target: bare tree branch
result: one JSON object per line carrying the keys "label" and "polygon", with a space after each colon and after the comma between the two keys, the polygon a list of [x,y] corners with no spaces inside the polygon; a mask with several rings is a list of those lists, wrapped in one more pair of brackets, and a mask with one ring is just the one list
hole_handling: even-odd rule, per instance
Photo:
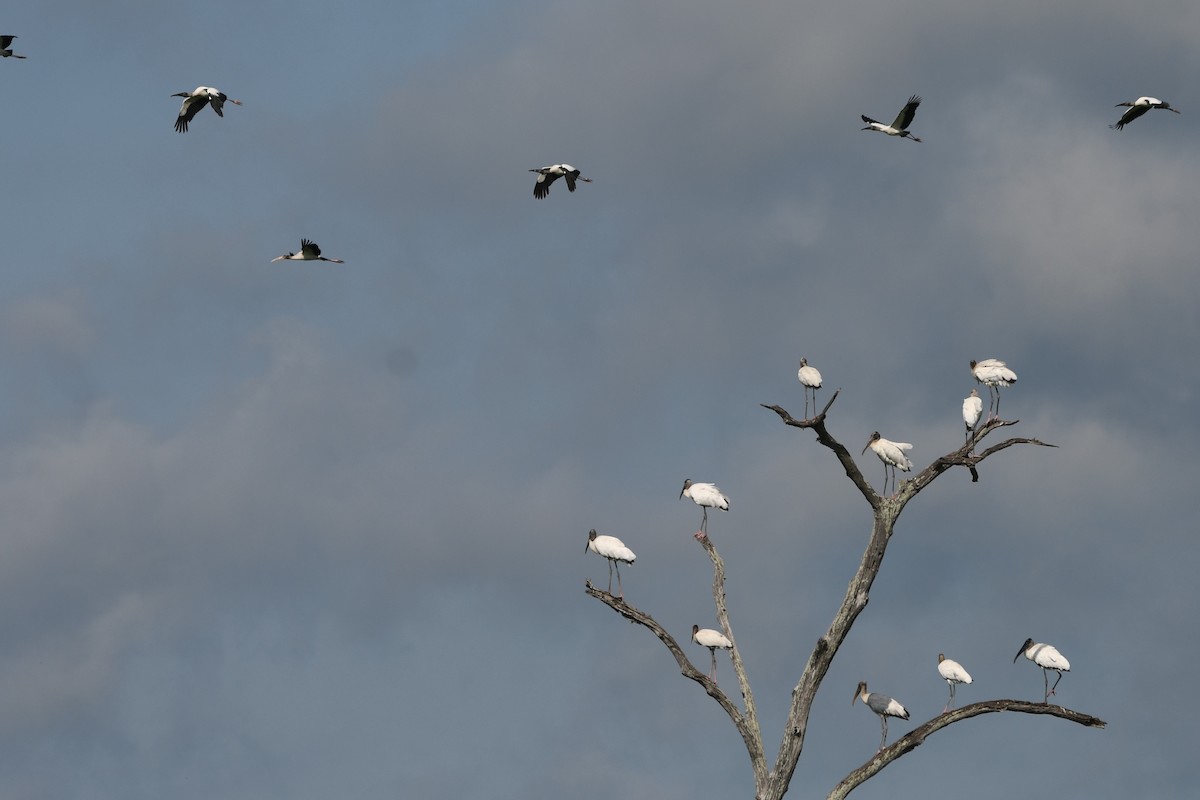
{"label": "bare tree branch", "polygon": [[874,755],[870,760],[847,775],[828,795],[828,800],[843,800],[853,789],[873,776],[893,761],[924,743],[928,736],[954,723],[983,714],[1010,711],[1019,713],[1051,715],[1089,727],[1104,728],[1106,723],[1096,717],[1060,706],[1025,701],[1000,699],[980,702],[959,708],[937,716],[916,728]]}

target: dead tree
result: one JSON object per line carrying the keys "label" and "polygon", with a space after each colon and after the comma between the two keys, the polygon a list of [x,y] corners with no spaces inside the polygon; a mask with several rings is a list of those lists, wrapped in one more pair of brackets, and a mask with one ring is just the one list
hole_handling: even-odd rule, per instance
{"label": "dead tree", "polygon": [[[811,706],[836,654],[868,602],[871,587],[879,571],[897,519],[904,507],[936,478],[956,466],[969,469],[973,481],[979,480],[977,465],[994,454],[1018,444],[1054,447],[1037,439],[1010,438],[975,452],[990,433],[1018,423],[994,418],[979,425],[962,447],[938,458],[886,497],[878,494],[864,476],[848,450],[827,431],[825,417],[841,390],[837,391],[814,418],[799,421],[778,405],[762,405],[775,412],[787,426],[815,431],[818,443],[832,452],[873,511],[872,531],[858,568],[826,633],[819,638],[793,691],[790,709],[774,765],[768,763],[752,693],[730,624],[725,602],[723,561],[709,538],[696,535],[714,565],[713,596],[722,633],[734,644],[729,653],[744,703],[741,708],[705,673],[694,666],[676,640],[651,615],[586,582],[584,591],[632,622],[643,626],[659,638],[676,660],[683,676],[697,682],[723,709],[743,739],[753,770],[756,800],[781,800],[785,795],[803,749]],[[843,798],[890,763],[923,743],[928,736],[954,723],[982,714],[1003,711],[1054,716],[1090,727],[1103,728],[1106,723],[1096,717],[1056,705],[1001,699],[975,703],[936,716],[887,746],[839,782],[829,793],[830,800]]]}

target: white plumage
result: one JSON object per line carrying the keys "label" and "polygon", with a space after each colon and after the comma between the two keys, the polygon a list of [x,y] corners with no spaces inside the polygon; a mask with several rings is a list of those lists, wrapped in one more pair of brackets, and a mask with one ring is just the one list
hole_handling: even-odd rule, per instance
{"label": "white plumage", "polygon": [[821,388],[823,382],[821,374],[816,368],[809,366],[806,358],[802,358],[800,364],[797,374],[799,382],[804,386],[805,396],[805,418],[808,419],[808,402],[809,392],[811,389],[813,404],[813,412],[816,413],[816,389]]}
{"label": "white plumage", "polygon": [[890,716],[908,720],[909,714],[902,704],[893,698],[879,693],[872,693],[868,691],[866,682],[859,682],[852,703],[860,699],[875,713],[879,716],[881,723],[881,740],[879,748],[881,750],[886,742],[887,732],[887,719]]}
{"label": "white plumage", "polygon": [[1122,131],[1124,126],[1135,120],[1152,109],[1157,108],[1171,111],[1178,114],[1182,112],[1172,107],[1168,103],[1153,97],[1143,96],[1136,100],[1119,103],[1113,107],[1128,107],[1118,122],[1108,127]]}
{"label": "white plumage", "polygon": [[977,381],[988,387],[989,391],[989,419],[999,416],[999,403],[1000,389],[1015,384],[1018,380],[1015,372],[1009,368],[1004,361],[998,359],[990,358],[979,361],[971,360],[970,365],[971,373]]}
{"label": "white plumage", "polygon": [[912,461],[905,455],[904,451],[912,449],[913,445],[909,443],[895,442],[882,438],[878,431],[874,431],[863,449],[863,455],[869,447],[885,465],[885,480],[883,491],[887,491],[888,476],[890,471],[894,492],[896,487],[895,482],[895,469],[908,472],[912,469]]}
{"label": "white plumage", "polygon": [[717,665],[715,659],[715,649],[732,649],[732,643],[725,635],[718,631],[711,629],[702,629],[694,623],[691,637],[694,642],[710,649],[711,663],[709,678],[716,681]]}
{"label": "white plumage", "polygon": [[560,177],[564,177],[569,191],[574,193],[576,186],[576,181],[587,182],[593,182],[588,178],[580,177],[580,171],[569,164],[562,163],[529,170],[538,173],[534,189],[534,197],[541,200],[548,195],[550,185]]}
{"label": "white plumage", "polygon": [[943,710],[944,714],[953,704],[955,697],[955,690],[956,684],[971,684],[973,680],[969,673],[956,661],[946,658],[943,653],[938,653],[938,674],[949,684],[949,696],[947,704]]}
{"label": "white plumage", "polygon": [[177,93],[171,96],[185,98],[182,104],[175,123],[175,131],[180,132],[186,132],[189,124],[199,111],[207,105],[211,106],[218,116],[223,117],[223,104],[227,101],[236,105],[242,105],[241,100],[231,99],[219,90],[211,87],[200,86],[191,92],[185,92]]}
{"label": "white plumage", "polygon": [[917,142],[923,141],[911,133],[907,129],[914,119],[917,108],[922,101],[919,96],[912,95],[890,126],[861,114],[862,120],[868,125],[861,130],[875,130],[891,136],[897,136],[909,138]]}
{"label": "white plumage", "polygon": [[687,497],[702,508],[703,512],[701,531],[696,535],[699,538],[707,535],[707,509],[711,507],[724,511],[729,511],[729,500],[714,483],[695,482],[686,479],[680,494],[680,499]]}
{"label": "white plumage", "polygon": [[634,563],[636,556],[632,550],[625,546],[621,540],[615,537],[606,535],[598,535],[596,531],[593,529],[589,531],[588,542],[585,548],[585,553],[591,551],[607,559],[609,564],[609,577],[608,592],[611,596],[611,585],[613,569],[616,566],[619,592],[618,596],[623,598],[618,561],[630,564]]}
{"label": "white plumage", "polygon": [[[1048,702],[1048,697],[1054,694],[1056,688],[1064,673],[1070,670],[1070,662],[1052,645],[1041,643],[1035,643],[1032,638],[1028,638],[1013,659],[1014,663],[1022,655],[1042,669],[1044,678],[1044,702]],[[1056,671],[1058,676],[1053,686],[1048,685],[1048,674],[1051,670]]]}
{"label": "white plumage", "polygon": [[966,436],[969,440],[971,434],[979,420],[982,414],[982,401],[979,395],[978,390],[973,388],[969,396],[964,399],[962,405],[962,414],[966,430]]}

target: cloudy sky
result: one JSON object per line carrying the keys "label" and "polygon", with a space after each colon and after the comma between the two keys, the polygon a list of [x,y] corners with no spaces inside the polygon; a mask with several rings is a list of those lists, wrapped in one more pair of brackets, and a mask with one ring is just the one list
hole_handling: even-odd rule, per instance
{"label": "cloudy sky", "polygon": [[[0,24],[28,60],[0,59],[0,160],[0,796],[7,798],[488,798],[672,799],[749,797],[753,779],[737,732],[656,640],[583,594],[584,580],[605,581],[605,562],[583,552],[588,528],[621,537],[639,556],[623,574],[626,597],[686,641],[692,623],[715,626],[709,560],[691,538],[701,515],[677,494],[684,478],[717,481],[733,500],[709,530],[726,561],[732,624],[756,693],[768,752],[776,751],[791,687],[832,615],[869,535],[870,511],[829,453],[758,405],[804,408],[795,370],[804,355],[840,393],[828,427],[857,454],[872,430],[911,443],[918,468],[960,444],[969,359],[1003,357],[1021,376],[1001,410],[1057,449],[1015,448],[984,464],[978,485],[960,470],[944,474],[905,511],[868,607],[835,662],[816,704],[792,794],[819,797],[875,751],[879,725],[850,695],[859,679],[907,704],[913,721],[890,726],[893,737],[940,712],[947,691],[934,670],[941,650],[975,674],[959,700],[1041,697],[1038,669],[1011,658],[1027,635],[1057,645],[1072,661],[1058,700],[1110,722],[1105,731],[1020,714],[977,718],[936,736],[857,791],[856,798],[925,798],[938,791],[999,799],[1032,782],[1037,796],[1174,797],[1194,793],[1195,713],[1179,703],[1200,655],[1196,484],[1198,319],[1200,6],[1190,0],[1023,2],[470,2],[57,2],[10,6]],[[215,85],[246,105],[201,113],[183,136],[172,131],[180,91]],[[531,166],[572,162],[595,182],[535,201]],[[911,93],[925,98],[912,128],[923,144],[861,131],[860,113],[889,122]],[[1184,114],[1154,111],[1117,133],[1115,103],[1142,95],[1166,98]],[[269,263],[307,236],[347,263]],[[877,486],[883,471],[870,453],[860,461]]]}

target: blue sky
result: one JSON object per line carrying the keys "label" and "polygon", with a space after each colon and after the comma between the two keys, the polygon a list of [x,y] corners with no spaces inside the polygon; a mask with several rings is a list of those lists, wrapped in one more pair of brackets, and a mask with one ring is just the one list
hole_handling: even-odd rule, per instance
{"label": "blue sky", "polygon": [[[775,752],[792,685],[835,609],[869,535],[869,511],[832,457],[758,404],[804,408],[795,372],[802,355],[840,392],[829,430],[857,454],[872,430],[909,443],[918,469],[959,444],[970,359],[1003,357],[1021,376],[1001,407],[1022,434],[1060,447],[1013,449],[984,464],[980,484],[948,472],[906,509],[869,605],[835,662],[815,707],[792,795],[820,796],[875,751],[877,720],[849,699],[859,679],[902,700],[919,724],[945,703],[935,657],[944,651],[976,676],[958,699],[1037,698],[1039,671],[1011,657],[1026,636],[1053,643],[1073,662],[1058,699],[1110,722],[1103,732],[1021,715],[975,719],[934,738],[857,791],[855,797],[1008,796],[1020,786],[1098,798],[1192,795],[1193,718],[1172,693],[1191,679],[1198,649],[1193,445],[1197,440],[1197,218],[1200,13],[1194,3],[860,3],[109,3],[25,3],[0,22],[26,60],[0,60],[3,93],[0,306],[0,796],[19,798],[684,798],[744,796],[753,783],[737,732],[653,638],[583,595],[584,580],[603,581],[605,562],[582,552],[590,528],[622,538],[639,556],[623,574],[626,597],[686,641],[691,624],[714,627],[708,559],[692,539],[699,510],[677,498],[684,477],[719,482],[733,503],[709,528],[726,562],[732,624],[755,691],[768,752]],[[245,105],[201,113],[183,136],[172,131],[180,91],[214,85]],[[595,182],[534,201],[531,168],[566,160]],[[860,131],[860,113],[888,122],[912,93],[925,98],[912,127],[922,144]],[[1183,115],[1154,111],[1116,133],[1117,103],[1143,94],[1169,100]],[[269,263],[306,237],[346,263]],[[883,471],[870,452],[860,463],[877,486]]]}

